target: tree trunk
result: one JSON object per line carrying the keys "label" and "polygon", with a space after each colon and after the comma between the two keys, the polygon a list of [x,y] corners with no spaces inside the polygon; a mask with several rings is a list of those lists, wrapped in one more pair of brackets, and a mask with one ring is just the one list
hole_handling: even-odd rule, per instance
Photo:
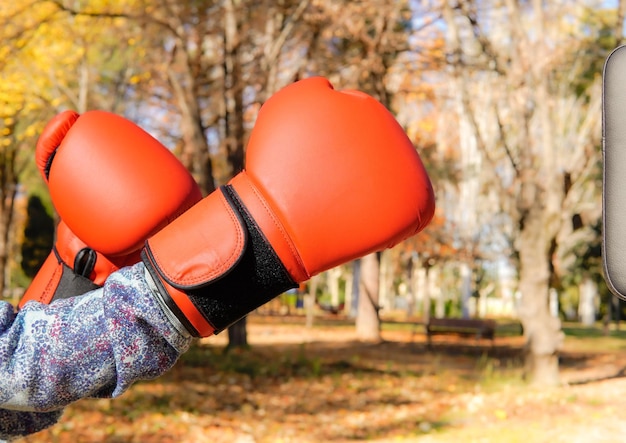
{"label": "tree trunk", "polygon": [[445,295],[437,281],[438,277],[438,269],[434,267],[430,266],[427,269],[427,277],[428,293],[430,298],[435,300],[435,318],[444,318],[446,315],[446,302]]}
{"label": "tree trunk", "polygon": [[361,259],[353,260],[352,285],[351,293],[350,316],[353,318],[357,318],[360,293],[359,295],[361,272]]}
{"label": "tree trunk", "polygon": [[8,242],[6,242],[4,234],[2,234],[3,239],[0,245],[0,299],[2,299],[5,295],[6,284],[8,272],[8,258],[7,254],[8,248]]}
{"label": "tree trunk", "polygon": [[11,236],[13,226],[15,203],[17,192],[17,175],[15,172],[15,152],[13,152],[8,157],[4,159],[6,163],[5,169],[2,173],[2,189],[0,193],[2,200],[0,203],[0,223],[0,298],[4,297],[7,286],[7,280],[9,269],[9,253],[11,250]]}
{"label": "tree trunk", "polygon": [[[240,2],[236,0],[229,0],[224,3],[224,31],[223,38],[224,50],[223,65],[224,83],[223,88],[225,104],[224,109],[224,137],[226,148],[227,161],[231,169],[231,175],[234,176],[244,168],[244,140],[243,91],[244,87],[241,75],[241,64],[239,51],[240,43],[238,14]],[[247,323],[245,318],[228,327],[229,347],[247,347]]]}
{"label": "tree trunk", "polygon": [[466,262],[462,262],[460,271],[461,279],[461,310],[462,318],[470,318],[470,308],[469,304],[471,299],[472,291],[472,271],[470,267]]}
{"label": "tree trunk", "polygon": [[380,257],[380,271],[379,294],[379,303],[381,311],[387,310],[387,312],[394,309],[395,299],[394,301],[393,284],[393,277],[392,273],[393,269],[390,255],[386,252],[381,252]]}
{"label": "tree trunk", "polygon": [[579,286],[579,303],[578,312],[581,323],[586,326],[591,326],[595,323],[596,317],[596,301],[598,293],[596,284],[589,276],[585,276]]}
{"label": "tree trunk", "polygon": [[226,349],[229,350],[235,348],[243,348],[248,347],[247,336],[247,317],[244,317],[235,323],[228,327],[228,344]]}
{"label": "tree trunk", "polygon": [[418,260],[415,260],[415,265],[412,272],[413,276],[412,287],[412,295],[414,300],[415,308],[414,315],[421,313],[424,323],[428,322],[430,315],[430,295],[427,283],[428,275],[427,269],[420,264]]}
{"label": "tree trunk", "polygon": [[345,280],[344,301],[344,312],[348,318],[356,318],[356,310],[352,310],[354,293],[353,290],[354,281],[353,272],[351,268],[347,268],[346,276]]}
{"label": "tree trunk", "polygon": [[331,269],[326,272],[328,289],[331,297],[330,303],[333,308],[339,307],[340,303],[339,285],[341,274],[341,269],[338,267],[336,267]]}
{"label": "tree trunk", "polygon": [[306,328],[312,328],[314,323],[314,311],[316,304],[317,292],[319,284],[320,275],[314,275],[310,280],[307,286],[307,294],[305,299],[306,319]]}
{"label": "tree trunk", "polygon": [[[167,72],[168,78],[181,113],[182,149],[179,155],[181,161],[194,177],[205,195],[211,193],[215,188],[215,183],[212,164],[209,152],[209,147],[204,133],[205,131],[200,108],[201,106],[198,102],[199,97],[195,77],[188,71],[178,72],[170,66]],[[185,62],[182,64],[189,67],[189,55],[185,50],[179,49],[185,47],[184,42],[178,41],[176,54]]]}
{"label": "tree trunk", "polygon": [[372,342],[378,342],[382,341],[381,332],[381,325],[379,315],[379,253],[374,253],[361,258],[359,286],[359,294],[358,313],[356,323],[356,330],[358,338],[363,341]]}
{"label": "tree trunk", "polygon": [[304,297],[305,319],[305,328],[312,328],[314,324],[314,314],[315,302],[313,294],[309,291],[310,292],[305,293],[303,297]]}
{"label": "tree trunk", "polygon": [[560,320],[550,314],[549,305],[549,258],[547,253],[545,225],[542,216],[531,210],[523,222],[524,227],[520,232],[517,242],[520,260],[520,280],[519,287],[521,294],[520,318],[524,329],[525,345],[525,361],[526,377],[529,382],[536,385],[553,386],[559,384],[559,352],[562,346],[563,338]]}

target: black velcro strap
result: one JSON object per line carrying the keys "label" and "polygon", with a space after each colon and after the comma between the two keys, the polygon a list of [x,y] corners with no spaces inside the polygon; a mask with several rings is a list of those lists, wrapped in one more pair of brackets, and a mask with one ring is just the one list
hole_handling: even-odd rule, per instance
{"label": "black velcro strap", "polygon": [[51,301],[68,298],[84,294],[100,287],[88,278],[75,273],[71,268],[64,264],[62,266],[62,275],[53,297]]}
{"label": "black velcro strap", "polygon": [[[190,299],[216,329],[215,333],[220,332],[246,315],[287,290],[298,286],[291,278],[268,241],[243,206],[236,193],[229,185],[221,188],[225,196],[234,209],[242,215],[249,236],[245,251],[240,261],[228,274],[204,287],[196,288],[187,292]],[[210,233],[211,226],[206,227]]]}

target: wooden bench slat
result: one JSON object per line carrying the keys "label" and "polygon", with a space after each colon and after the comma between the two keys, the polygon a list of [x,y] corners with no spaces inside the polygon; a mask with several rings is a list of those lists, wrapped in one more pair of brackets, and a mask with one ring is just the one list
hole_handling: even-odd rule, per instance
{"label": "wooden bench slat", "polygon": [[461,335],[475,335],[476,339],[483,338],[492,340],[492,344],[495,337],[496,324],[495,320],[489,319],[472,319],[450,318],[430,318],[426,325],[426,331],[429,345],[431,341],[431,336],[436,335],[452,334]]}

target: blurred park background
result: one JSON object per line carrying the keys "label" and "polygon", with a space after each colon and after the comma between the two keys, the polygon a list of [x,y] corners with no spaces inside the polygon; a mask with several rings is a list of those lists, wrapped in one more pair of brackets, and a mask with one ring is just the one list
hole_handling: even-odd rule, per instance
{"label": "blurred park background", "polygon": [[[274,92],[293,81],[315,75],[327,76],[337,89],[359,89],[376,97],[396,115],[418,150],[433,181],[438,205],[434,221],[423,233],[389,250],[323,273],[293,292],[278,298],[216,337],[199,342],[164,379],[137,385],[120,400],[84,401],[71,408],[58,426],[29,441],[343,441],[416,439],[420,441],[621,441],[626,427],[613,418],[626,400],[621,320],[625,308],[608,290],[603,280],[601,256],[602,164],[601,134],[602,68],[608,54],[623,42],[625,0],[377,0],[353,2],[340,0],[13,0],[0,3],[0,294],[15,304],[51,248],[57,218],[32,157],[37,136],[47,121],[60,111],[102,109],[126,116],[154,135],[177,155],[208,194],[243,168],[246,142],[260,106]],[[426,326],[441,318],[495,321],[495,337],[477,335],[476,323],[467,322],[462,335],[426,336]]]}

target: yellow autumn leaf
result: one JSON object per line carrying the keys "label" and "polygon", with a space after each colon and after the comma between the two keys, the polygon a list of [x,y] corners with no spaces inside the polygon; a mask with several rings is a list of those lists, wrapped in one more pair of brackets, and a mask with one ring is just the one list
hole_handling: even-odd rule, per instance
{"label": "yellow autumn leaf", "polygon": [[507,417],[507,412],[504,410],[500,409],[496,409],[494,412],[495,417],[500,420],[505,420]]}

